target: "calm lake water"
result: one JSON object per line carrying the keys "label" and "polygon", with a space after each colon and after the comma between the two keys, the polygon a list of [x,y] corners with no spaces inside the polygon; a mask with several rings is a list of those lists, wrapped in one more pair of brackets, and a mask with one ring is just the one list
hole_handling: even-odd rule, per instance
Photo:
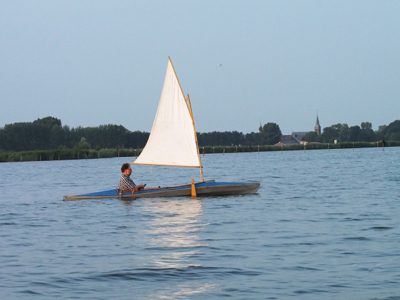
{"label": "calm lake water", "polygon": [[[227,180],[260,180],[262,185],[257,195],[200,198],[144,199],[125,201],[111,199],[62,202],[63,195],[96,191],[114,187],[118,181],[120,165],[129,158],[69,161],[6,163],[0,165],[0,299],[322,299],[400,299],[400,148],[361,149],[224,154],[207,155],[203,157],[206,179]],[[191,175],[199,178],[198,171],[134,166],[134,176],[137,183],[146,182],[149,186],[190,182]]]}

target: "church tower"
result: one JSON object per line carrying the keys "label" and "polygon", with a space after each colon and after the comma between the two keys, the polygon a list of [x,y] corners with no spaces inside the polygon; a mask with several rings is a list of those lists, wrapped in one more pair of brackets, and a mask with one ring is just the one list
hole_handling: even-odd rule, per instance
{"label": "church tower", "polygon": [[314,127],[314,130],[315,132],[318,136],[321,135],[321,127],[319,121],[318,114],[317,116],[316,123]]}

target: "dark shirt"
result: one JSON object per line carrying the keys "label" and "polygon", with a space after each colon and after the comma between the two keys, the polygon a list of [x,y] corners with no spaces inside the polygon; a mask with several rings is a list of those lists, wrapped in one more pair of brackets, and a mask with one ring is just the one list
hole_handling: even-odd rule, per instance
{"label": "dark shirt", "polygon": [[120,178],[120,179],[118,187],[118,191],[121,192],[129,192],[133,190],[136,186],[136,185],[129,176],[125,176],[123,173]]}

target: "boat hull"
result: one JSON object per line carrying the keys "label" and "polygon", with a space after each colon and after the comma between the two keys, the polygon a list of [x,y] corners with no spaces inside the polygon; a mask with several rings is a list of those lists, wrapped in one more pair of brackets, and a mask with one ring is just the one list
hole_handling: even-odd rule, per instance
{"label": "boat hull", "polygon": [[[116,189],[109,190],[92,193],[77,195],[64,196],[64,200],[68,201],[73,200],[99,199],[110,198],[128,199],[143,198],[168,197],[174,197],[191,196],[191,184],[184,184],[186,185],[181,185],[166,187],[149,188],[133,193],[127,193],[119,194]],[[197,196],[211,196],[234,195],[251,194],[256,193],[260,186],[260,182],[223,182],[207,181],[194,184],[195,185]]]}

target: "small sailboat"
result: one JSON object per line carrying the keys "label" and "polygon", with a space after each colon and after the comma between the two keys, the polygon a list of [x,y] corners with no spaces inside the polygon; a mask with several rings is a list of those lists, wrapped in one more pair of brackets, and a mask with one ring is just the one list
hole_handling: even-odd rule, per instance
{"label": "small sailboat", "polygon": [[180,83],[171,59],[172,58],[168,58],[167,70],[161,95],[156,114],[148,141],[141,153],[133,163],[139,165],[197,168],[200,170],[200,181],[196,183],[192,177],[191,183],[173,186],[163,187],[149,188],[133,193],[130,192],[121,194],[115,189],[92,193],[72,196],[64,196],[64,200],[79,200],[84,199],[115,198],[164,197],[189,196],[195,197],[199,196],[232,195],[256,193],[260,186],[260,182],[217,182],[213,180],[206,181],[204,177],[203,167],[200,155],[195,125],[192,108],[189,96],[185,97]]}

